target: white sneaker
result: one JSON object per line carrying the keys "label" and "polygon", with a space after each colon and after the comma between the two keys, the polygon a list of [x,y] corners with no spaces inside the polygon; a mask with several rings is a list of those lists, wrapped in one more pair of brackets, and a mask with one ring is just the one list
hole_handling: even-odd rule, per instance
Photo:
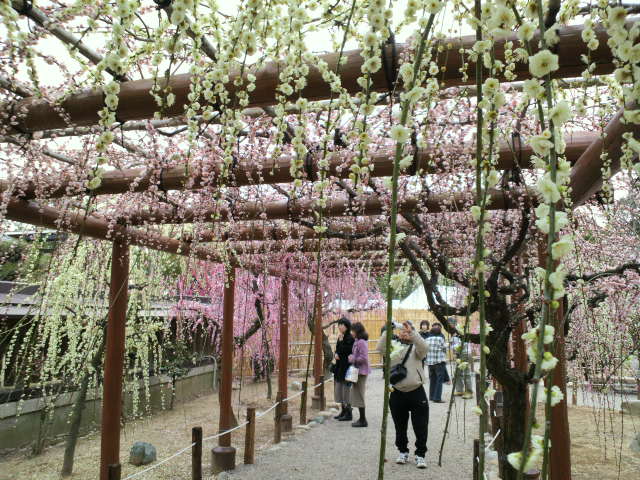
{"label": "white sneaker", "polygon": [[400,453],[396,460],[396,463],[399,464],[406,464],[409,458],[409,453]]}
{"label": "white sneaker", "polygon": [[427,467],[425,460],[425,458],[423,457],[416,456],[416,467],[419,469],[426,469]]}

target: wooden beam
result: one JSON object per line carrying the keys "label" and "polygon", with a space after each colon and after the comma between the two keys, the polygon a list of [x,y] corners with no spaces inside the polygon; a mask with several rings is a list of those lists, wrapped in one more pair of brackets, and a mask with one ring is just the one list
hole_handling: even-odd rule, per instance
{"label": "wooden beam", "polygon": [[[7,206],[6,219],[42,227],[71,232],[79,235],[102,240],[119,241],[160,251],[187,256],[193,255],[197,259],[218,263],[222,263],[226,260],[233,264],[239,264],[233,256],[227,257],[221,252],[192,245],[190,243],[142,230],[109,223],[106,219],[93,215],[88,215],[83,211],[74,210],[65,212],[55,208],[39,204],[31,201],[11,200]],[[263,267],[244,263],[243,268],[254,271],[263,272],[265,268],[270,275],[280,277],[286,274],[291,280],[306,281],[306,277],[290,272],[285,272],[274,266]]]}
{"label": "wooden beam", "polygon": [[[50,103],[46,100],[33,98],[22,100],[4,107],[23,114],[13,124],[19,132],[33,132],[51,129],[95,125],[98,121],[98,113],[104,106],[103,92],[99,89],[90,89]],[[590,52],[581,37],[583,26],[565,26],[557,30],[560,40],[557,46],[560,67],[554,74],[554,78],[572,78],[580,76],[585,67],[581,59],[582,54],[587,55],[595,65],[594,75],[610,74],[614,69],[613,56],[607,44],[608,37],[602,26],[596,26],[595,31],[600,47]],[[463,77],[460,71],[464,64],[468,72],[474,69],[474,61],[460,53],[460,49],[470,50],[475,42],[475,35],[466,37],[442,39],[441,44],[446,47],[435,60],[445,69],[438,75],[444,87],[467,85],[476,82],[472,76]],[[155,83],[154,79],[149,78],[122,83],[116,116],[120,121],[139,120],[152,117],[158,109],[155,99],[149,93]],[[244,75],[252,73],[256,76],[255,89],[249,93],[249,107],[264,107],[276,104],[276,92],[282,65],[278,63],[270,63],[258,70],[245,69]],[[163,112],[168,117],[183,115],[191,84],[191,76],[187,74],[173,75],[167,81],[159,78],[160,88],[167,86],[175,96],[175,102]],[[345,62],[340,69],[341,86],[351,95],[361,92],[361,88],[357,81],[360,76],[363,58],[359,49],[342,53]],[[310,63],[306,87],[301,91],[301,96],[311,101],[329,98],[331,94],[330,86],[324,80],[316,65]],[[372,91],[385,91],[389,89],[386,72],[382,69],[372,75]],[[504,60],[505,42],[520,44],[515,35],[496,41],[494,51],[497,59]],[[513,80],[522,80],[530,77],[528,63],[516,63]],[[339,53],[332,53],[321,57],[326,63],[329,71],[336,71]],[[234,84],[240,73],[231,74],[225,86],[232,98],[240,88]],[[396,55],[401,56],[406,52],[407,46],[395,45]],[[537,33],[531,42],[535,49],[538,44]],[[385,54],[391,55],[393,46],[387,45]],[[390,77],[395,78],[397,72],[390,72]],[[206,104],[205,99],[200,99],[201,104]],[[58,107],[63,111],[64,115],[59,114]],[[65,114],[70,124],[64,119]]]}
{"label": "wooden beam", "polygon": [[122,409],[122,389],[125,346],[125,332],[128,297],[129,255],[129,248],[126,243],[119,241],[114,241],[112,249],[110,286],[109,291],[109,307],[104,368],[104,376],[101,423],[101,441],[100,480],[108,480],[109,476],[108,466],[120,463],[120,425]]}
{"label": "wooden beam", "polygon": [[[630,132],[637,140],[640,136],[640,126],[632,123],[623,123],[623,110],[619,110],[605,127],[603,136],[598,136],[581,155],[572,169],[570,178],[571,196],[574,207],[580,206],[602,188],[603,182],[602,169],[604,165],[602,154],[606,152],[606,156],[610,163],[611,177],[620,170],[620,159],[622,155],[622,147],[625,141],[623,137],[623,133]],[[628,105],[626,109],[637,109],[638,105]]]}
{"label": "wooden beam", "polygon": [[[206,222],[272,220],[284,220],[311,217],[319,210],[314,199],[303,199],[291,202],[284,200],[267,203],[263,202],[247,202],[234,206],[233,210],[223,207],[207,207],[200,209],[186,208],[178,210],[168,207],[151,208],[147,210],[126,212],[118,219],[118,223],[132,225]],[[399,214],[411,214],[438,213],[456,211],[467,211],[469,206],[473,204],[475,194],[471,191],[440,194],[433,194],[425,198],[409,196],[399,199]],[[345,195],[335,195],[328,200],[323,212],[323,217],[362,216],[384,215],[387,209],[387,203],[375,194],[361,196],[351,199]],[[500,210],[514,208],[519,205],[518,197],[526,196],[535,204],[535,193],[527,188],[509,191],[493,190],[488,194],[490,198],[488,210]]]}
{"label": "wooden beam", "polygon": [[[195,190],[210,187],[216,188],[222,174],[220,162],[207,166],[207,173],[190,167],[185,164],[165,169],[153,168],[153,169],[141,168],[107,171],[102,177],[101,185],[90,192],[72,177],[51,183],[43,189],[40,182],[18,180],[13,182],[0,181],[0,192],[13,188],[19,198],[28,199],[58,198],[67,196],[87,194],[100,195],[147,191],[152,187],[165,191],[170,190]],[[260,164],[252,161],[240,163],[224,183],[232,186],[289,183],[295,179],[290,173],[291,157],[286,156]],[[518,167],[525,169],[532,168],[531,159],[533,152],[529,145],[523,143],[515,146],[503,143],[499,150],[496,169],[506,170]],[[579,132],[567,136],[566,159],[574,164],[590,144],[598,139],[598,135],[588,132]],[[393,151],[384,151],[371,156],[370,161],[374,168],[371,177],[384,177],[392,175],[394,156]],[[438,160],[428,150],[419,150],[415,157],[416,163],[408,171],[413,173],[422,169],[429,173],[440,173],[444,171]],[[347,152],[329,155],[328,174],[333,177],[344,179],[349,177],[350,171],[348,167],[351,158]],[[319,177],[318,159],[313,157],[305,173],[308,180],[315,180]],[[469,145],[469,156],[474,147]]]}

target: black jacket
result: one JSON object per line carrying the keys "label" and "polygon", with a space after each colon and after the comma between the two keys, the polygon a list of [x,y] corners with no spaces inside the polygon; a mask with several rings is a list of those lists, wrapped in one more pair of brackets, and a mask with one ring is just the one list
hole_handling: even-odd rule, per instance
{"label": "black jacket", "polygon": [[342,340],[338,340],[336,347],[336,353],[339,358],[335,363],[334,378],[337,381],[344,381],[345,379],[346,372],[350,364],[347,357],[352,353],[352,348],[354,343],[354,339],[350,333],[346,333]]}

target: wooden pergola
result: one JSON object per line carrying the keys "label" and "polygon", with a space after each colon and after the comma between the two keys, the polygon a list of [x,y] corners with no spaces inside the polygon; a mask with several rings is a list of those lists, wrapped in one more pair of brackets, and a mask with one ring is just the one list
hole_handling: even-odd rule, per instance
{"label": "wooden pergola", "polygon": [[[287,394],[288,324],[288,290],[290,281],[307,282],[308,276],[254,259],[292,251],[310,255],[326,247],[328,265],[343,261],[373,269],[386,269],[384,231],[388,209],[383,200],[374,195],[333,197],[320,209],[309,198],[297,201],[246,202],[233,209],[201,210],[190,205],[132,210],[114,221],[99,212],[87,214],[81,207],[62,211],[47,203],[51,199],[86,195],[99,196],[144,192],[150,189],[193,191],[216,187],[223,166],[215,164],[206,176],[183,165],[161,171],[145,167],[110,171],[104,175],[101,185],[90,192],[72,186],[67,178],[51,179],[44,190],[30,181],[0,182],[0,193],[10,194],[5,219],[63,231],[113,243],[110,292],[110,304],[105,358],[102,419],[101,480],[107,480],[107,466],[119,463],[120,425],[129,260],[129,246],[133,245],[214,262],[225,262],[229,266],[223,301],[222,370],[219,429],[226,432],[232,425],[231,403],[233,350],[234,274],[239,267],[282,278],[278,390],[283,399]],[[69,96],[54,104],[32,96],[27,87],[3,83],[23,99],[0,106],[4,112],[19,112],[9,116],[12,139],[39,136],[91,134],[104,104],[103,91],[89,90]],[[604,136],[590,132],[567,134],[566,159],[571,162],[571,193],[574,207],[582,204],[602,187],[602,153],[607,153],[613,174],[619,169],[624,132],[640,133],[638,126],[622,123],[620,113],[610,120]],[[561,27],[557,52],[561,66],[553,75],[564,80],[578,76],[584,68],[580,56],[587,53],[595,66],[594,75],[608,75],[615,69],[604,28],[595,28],[600,47],[589,52],[581,38],[582,26]],[[150,92],[154,81],[122,79],[116,116],[123,130],[139,128],[152,118],[157,106]],[[287,156],[258,167],[242,160],[233,168],[234,188],[262,184],[274,185],[293,182]],[[400,198],[399,213],[422,214],[460,211],[473,200],[472,192]],[[447,49],[436,60],[445,68],[442,82],[445,87],[460,87],[473,83],[473,78],[464,79],[460,72],[463,63],[469,63],[468,70],[476,67],[458,51],[473,48],[475,36],[442,40]],[[570,479],[567,413],[566,404],[553,410],[552,479]],[[276,105],[279,65],[270,63],[254,73],[256,89],[250,93],[248,109],[261,109]],[[244,229],[231,235],[203,229],[175,239],[153,228],[157,225],[194,223],[219,224],[234,218],[246,222]],[[191,82],[189,74],[171,76],[166,83],[176,99],[164,112],[164,125],[184,123],[183,114]],[[341,219],[335,225],[349,239],[321,240],[311,227],[291,224],[292,218],[304,218],[316,213]],[[530,146],[501,145],[496,167],[503,170],[532,168]],[[362,90],[356,81],[361,74],[362,58],[359,50],[345,52],[346,63],[339,69],[342,86],[352,95]],[[501,210],[517,208],[517,197],[536,202],[535,195],[525,187],[518,191],[493,190],[489,209]],[[315,101],[330,99],[331,90],[314,64],[310,66],[303,97]],[[441,174],[436,153],[419,149],[405,176]],[[314,370],[316,385],[322,376],[322,347],[321,288],[316,288]],[[213,455],[221,469],[234,468],[235,454],[229,434],[221,436]],[[373,177],[391,176],[394,160],[392,151],[372,156]],[[95,64],[102,58],[69,32],[50,31],[62,41],[77,46],[79,53]],[[326,175],[337,180],[349,177],[340,154],[331,155]],[[319,175],[318,159],[311,155],[305,169],[305,182],[315,182]],[[387,91],[389,82],[382,70],[372,76],[372,91]],[[27,14],[44,28],[49,28],[44,13],[33,7]],[[357,235],[374,227],[380,227],[380,235],[373,239],[359,239]],[[529,78],[528,66],[520,64],[514,73],[516,81]],[[504,58],[504,42],[516,40],[515,36],[496,42],[496,58]],[[339,55],[335,52],[322,57],[334,71]],[[555,383],[565,390],[563,370],[556,371]],[[232,96],[237,89],[232,75],[225,87]],[[296,239],[297,243],[281,247],[283,239]],[[319,388],[316,393],[317,403],[323,396]],[[406,46],[396,45],[398,56]],[[397,66],[390,77],[397,78]],[[23,2],[13,1],[18,8]]]}

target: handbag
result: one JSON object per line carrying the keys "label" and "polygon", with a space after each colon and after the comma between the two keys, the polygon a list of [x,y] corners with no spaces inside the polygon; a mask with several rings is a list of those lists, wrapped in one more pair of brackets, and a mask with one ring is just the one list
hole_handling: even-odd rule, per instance
{"label": "handbag", "polygon": [[404,380],[407,376],[407,368],[404,366],[413,347],[413,344],[411,344],[408,349],[401,363],[394,365],[391,370],[389,380],[392,385],[399,383]]}
{"label": "handbag", "polygon": [[353,383],[357,383],[358,382],[359,372],[358,368],[352,365],[350,365],[347,370],[345,376],[345,381]]}

